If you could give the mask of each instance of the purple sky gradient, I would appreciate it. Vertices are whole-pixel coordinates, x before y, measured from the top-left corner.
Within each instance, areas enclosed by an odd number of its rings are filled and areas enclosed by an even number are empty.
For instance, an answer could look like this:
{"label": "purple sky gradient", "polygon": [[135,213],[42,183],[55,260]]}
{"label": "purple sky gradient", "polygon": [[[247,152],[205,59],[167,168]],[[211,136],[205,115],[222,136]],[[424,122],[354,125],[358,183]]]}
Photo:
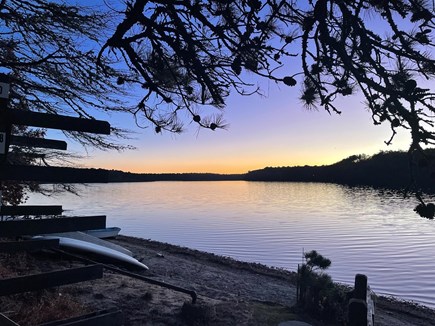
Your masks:
{"label": "purple sky gradient", "polygon": [[[186,124],[186,132],[176,136],[167,132],[156,134],[154,128],[142,129],[137,128],[131,116],[124,115],[105,116],[97,114],[97,118],[107,120],[113,125],[132,130],[134,139],[122,142],[136,146],[136,150],[120,152],[104,152],[88,149],[89,158],[81,162],[86,166],[137,172],[157,173],[172,172],[195,172],[240,173],[269,166],[317,165],[330,164],[354,154],[374,154],[382,150],[406,150],[410,143],[409,134],[401,130],[390,147],[383,143],[391,137],[391,131],[389,125],[373,126],[370,113],[364,108],[363,100],[360,94],[353,95],[337,102],[342,114],[329,114],[320,107],[316,110],[306,110],[300,101],[300,79],[295,88],[255,79],[249,80],[260,84],[264,97],[256,95],[247,98],[234,93],[228,98],[225,119],[230,125],[227,130],[199,130],[195,124]],[[81,153],[85,152],[82,147],[70,143],[69,148]],[[296,62],[286,65],[284,69],[301,65],[298,58]],[[113,6],[120,5],[118,0],[110,0]],[[91,3],[99,4],[103,1],[96,0]],[[290,72],[283,70],[283,76]]]}

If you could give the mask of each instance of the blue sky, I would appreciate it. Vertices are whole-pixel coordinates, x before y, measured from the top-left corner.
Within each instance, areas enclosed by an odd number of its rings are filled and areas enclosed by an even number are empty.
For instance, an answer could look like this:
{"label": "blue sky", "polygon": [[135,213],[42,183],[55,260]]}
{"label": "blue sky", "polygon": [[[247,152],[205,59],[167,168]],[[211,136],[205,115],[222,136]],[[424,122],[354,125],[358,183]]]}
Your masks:
{"label": "blue sky", "polygon": [[320,107],[318,111],[305,109],[298,99],[299,93],[298,87],[292,88],[283,87],[279,89],[273,82],[266,97],[257,96],[245,97],[238,95],[230,95],[225,112],[225,119],[230,124],[228,130],[199,130],[194,124],[190,125],[184,133],[176,135],[168,133],[156,134],[152,128],[140,129],[136,127],[132,118],[126,115],[107,118],[112,124],[133,130],[132,139],[126,142],[135,146],[136,150],[120,152],[105,152],[89,149],[89,158],[81,162],[87,166],[138,172],[158,173],[163,172],[197,172],[240,173],[269,166],[320,165],[333,163],[353,154],[373,154],[383,150],[407,149],[410,143],[409,135],[404,131],[397,135],[392,145],[387,146],[384,142],[390,138],[391,132],[388,125],[373,126],[369,112],[365,109],[360,96],[350,97],[341,103],[342,115],[329,114]]}
{"label": "blue sky", "polygon": [[[407,133],[403,131],[397,135],[392,146],[387,146],[384,142],[391,137],[389,125],[373,126],[370,114],[364,107],[362,97],[358,94],[337,102],[342,111],[341,115],[329,114],[319,107],[318,111],[305,109],[299,99],[300,85],[290,88],[284,85],[279,86],[273,82],[254,80],[259,83],[265,96],[254,95],[249,97],[233,94],[228,98],[225,119],[230,125],[227,130],[198,130],[197,125],[191,124],[183,134],[177,135],[168,133],[156,134],[152,128],[142,129],[136,127],[133,119],[129,115],[97,116],[116,126],[132,130],[133,139],[123,142],[135,146],[136,150],[120,152],[104,152],[88,148],[89,157],[81,162],[85,166],[125,170],[123,171],[156,173],[167,172],[197,172],[240,173],[269,166],[320,165],[333,163],[353,154],[373,154],[383,150],[406,150],[411,142]],[[83,154],[83,149],[76,145],[70,144],[70,148]]]}

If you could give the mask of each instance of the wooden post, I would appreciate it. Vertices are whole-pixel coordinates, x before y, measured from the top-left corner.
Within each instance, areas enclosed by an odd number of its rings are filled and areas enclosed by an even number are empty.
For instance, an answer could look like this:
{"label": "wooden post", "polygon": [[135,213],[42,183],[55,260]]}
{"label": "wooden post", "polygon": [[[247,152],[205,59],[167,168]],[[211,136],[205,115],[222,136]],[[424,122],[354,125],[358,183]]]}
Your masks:
{"label": "wooden post", "polygon": [[[8,151],[9,143],[9,136],[11,132],[11,125],[5,113],[9,101],[9,97],[10,85],[9,76],[1,73],[0,76],[0,164],[6,161],[6,156]],[[3,203],[2,188],[2,183],[0,179],[0,208]]]}
{"label": "wooden post", "polygon": [[367,291],[368,281],[367,276],[362,274],[356,274],[355,278],[354,297],[354,298],[359,299],[366,300],[367,295]]}
{"label": "wooden post", "polygon": [[9,101],[10,83],[10,78],[7,74],[0,73],[0,109],[6,109],[7,105]]}
{"label": "wooden post", "polygon": [[371,293],[370,288],[368,284],[367,276],[362,274],[357,274],[355,277],[355,285],[353,293],[353,297],[349,301],[348,310],[348,314],[349,326],[374,326],[374,304]]}
{"label": "wooden post", "polygon": [[0,154],[7,154],[7,132],[10,131],[10,122],[6,114],[7,107],[9,102],[9,97],[10,85],[8,76],[0,73]]}
{"label": "wooden post", "polygon": [[7,161],[6,160],[7,154],[9,149],[10,141],[11,128],[11,124],[9,124],[6,117],[4,113],[5,111],[4,109],[0,108],[0,164],[2,164]]}
{"label": "wooden post", "polygon": [[300,303],[301,299],[300,298],[300,266],[299,263],[297,269],[296,290],[296,297],[297,303]]}

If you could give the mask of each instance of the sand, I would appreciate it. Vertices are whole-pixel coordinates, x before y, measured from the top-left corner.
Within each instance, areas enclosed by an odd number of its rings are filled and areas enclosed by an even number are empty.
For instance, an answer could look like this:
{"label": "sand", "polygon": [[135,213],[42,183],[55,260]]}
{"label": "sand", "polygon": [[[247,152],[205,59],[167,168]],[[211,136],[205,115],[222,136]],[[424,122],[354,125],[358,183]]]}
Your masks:
{"label": "sand", "polygon": [[[43,317],[43,311],[47,310],[47,301],[52,302],[60,299],[62,307],[58,309],[66,315],[94,311],[109,308],[118,308],[122,310],[125,325],[275,325],[288,320],[301,320],[317,326],[324,324],[301,314],[295,314],[291,308],[296,302],[296,278],[294,273],[280,269],[269,268],[264,265],[240,262],[229,258],[153,241],[124,236],[120,236],[113,242],[132,251],[134,256],[150,267],[148,271],[133,271],[149,278],[197,292],[196,304],[192,304],[192,295],[155,285],[106,269],[102,279],[58,287],[38,294],[17,295],[0,298],[0,311],[15,321],[20,320],[22,325],[39,323],[55,316],[54,311]],[[44,252],[35,254],[5,255],[1,256],[0,278],[29,274],[58,269],[83,266],[84,262],[59,253]],[[435,311],[409,302],[400,301],[392,298],[378,297],[376,309],[376,325],[417,325],[435,325]],[[45,305],[34,311],[32,316],[22,316],[32,299],[37,300],[38,295],[47,297]],[[76,312],[66,312],[69,308],[73,309],[77,303]],[[97,257],[85,257],[93,259]]]}

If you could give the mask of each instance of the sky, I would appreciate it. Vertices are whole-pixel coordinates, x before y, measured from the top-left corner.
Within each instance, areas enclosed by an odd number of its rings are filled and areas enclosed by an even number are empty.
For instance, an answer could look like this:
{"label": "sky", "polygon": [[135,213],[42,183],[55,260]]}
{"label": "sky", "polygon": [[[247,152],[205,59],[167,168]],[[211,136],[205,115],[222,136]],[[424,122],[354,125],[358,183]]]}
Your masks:
{"label": "sky", "polygon": [[384,143],[392,136],[389,125],[373,126],[370,113],[364,108],[363,100],[360,94],[336,102],[342,111],[341,115],[327,113],[321,107],[317,110],[307,110],[300,101],[300,85],[289,87],[266,81],[259,82],[265,96],[254,95],[249,97],[233,94],[228,98],[224,119],[230,124],[228,130],[199,130],[195,124],[188,125],[184,133],[177,135],[166,132],[156,134],[153,128],[143,129],[137,128],[133,119],[127,115],[98,116],[98,118],[109,121],[112,125],[131,130],[131,139],[122,143],[136,147],[136,149],[121,152],[113,151],[105,152],[93,149],[85,150],[75,144],[69,144],[69,148],[88,157],[80,162],[81,166],[147,173],[174,173],[197,172],[226,173],[243,173],[268,166],[320,165],[331,164],[354,154],[374,154],[380,151],[393,150],[406,150],[410,143],[410,136],[405,132],[398,133],[392,145],[388,146]]}
{"label": "sky", "polygon": [[[271,82],[264,98],[256,95],[248,97],[232,94],[228,100],[224,118],[229,124],[228,129],[212,131],[207,129],[198,129],[195,124],[188,125],[184,133],[175,135],[167,132],[156,134],[152,128],[144,129],[137,128],[132,118],[126,115],[111,116],[106,119],[113,125],[129,129],[133,132],[130,140],[122,142],[136,147],[136,149],[119,152],[88,149],[88,157],[81,162],[85,167],[96,167],[134,172],[153,173],[174,173],[197,172],[226,173],[242,173],[270,166],[322,165],[334,163],[353,154],[374,154],[380,151],[393,150],[407,150],[411,140],[406,132],[399,133],[394,140],[393,145],[388,146],[384,143],[391,137],[391,131],[388,125],[377,126],[373,125],[370,113],[365,109],[360,96],[353,96],[340,103],[341,115],[330,114],[321,108],[317,110],[307,110],[298,99],[300,88],[278,87]],[[83,149],[73,145],[72,148],[83,154]]]}

